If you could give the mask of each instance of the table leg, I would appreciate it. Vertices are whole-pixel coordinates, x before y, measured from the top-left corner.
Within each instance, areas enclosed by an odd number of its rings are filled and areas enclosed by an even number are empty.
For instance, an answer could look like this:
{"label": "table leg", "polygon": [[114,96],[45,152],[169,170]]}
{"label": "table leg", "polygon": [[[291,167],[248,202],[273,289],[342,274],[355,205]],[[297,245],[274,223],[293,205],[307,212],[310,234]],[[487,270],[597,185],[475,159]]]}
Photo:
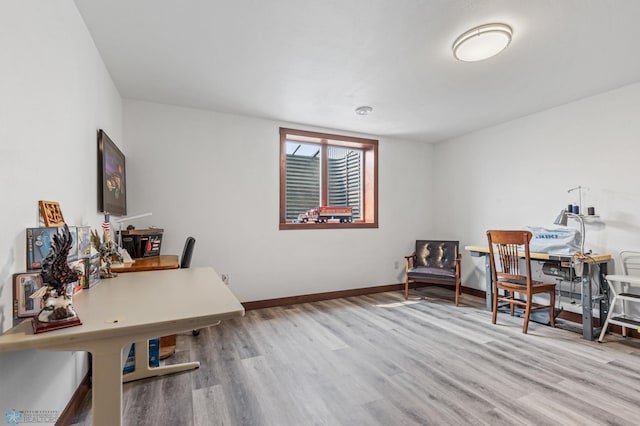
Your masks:
{"label": "table leg", "polygon": [[599,305],[600,311],[599,326],[602,327],[605,319],[607,318],[609,311],[609,288],[608,284],[606,280],[607,270],[607,262],[603,262],[598,264],[599,276],[599,284],[602,297],[600,300]]}
{"label": "table leg", "polygon": [[120,426],[122,422],[122,348],[118,348],[111,345],[105,345],[97,349],[91,351],[93,360],[92,383],[92,424],[95,426]]}
{"label": "table leg", "polygon": [[485,260],[485,281],[486,291],[485,289],[486,297],[486,307],[487,311],[493,311],[493,290],[491,270],[490,258],[488,254],[484,256]]}
{"label": "table leg", "polygon": [[198,361],[192,362],[168,365],[157,367],[149,367],[149,347],[148,340],[139,342],[135,342],[135,368],[133,372],[125,374],[122,378],[123,383],[151,377],[199,368],[200,364]]}
{"label": "table leg", "polygon": [[584,262],[582,270],[581,295],[582,293],[582,320],[583,338],[590,341],[593,340],[593,322],[592,299],[592,292],[590,282],[591,263]]}

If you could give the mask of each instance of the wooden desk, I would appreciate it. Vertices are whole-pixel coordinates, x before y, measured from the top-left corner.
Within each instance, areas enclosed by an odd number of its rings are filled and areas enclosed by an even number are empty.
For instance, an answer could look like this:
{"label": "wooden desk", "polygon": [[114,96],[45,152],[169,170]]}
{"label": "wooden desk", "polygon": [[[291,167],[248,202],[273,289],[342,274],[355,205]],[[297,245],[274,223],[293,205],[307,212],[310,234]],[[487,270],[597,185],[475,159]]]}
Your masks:
{"label": "wooden desk", "polygon": [[112,267],[112,271],[117,273],[136,272],[156,270],[179,269],[179,259],[177,255],[162,255],[148,258],[135,259],[135,263],[124,264]]}
{"label": "wooden desk", "polygon": [[[611,259],[611,254],[573,255],[538,253],[531,252],[529,257],[533,260],[539,262],[551,261],[561,263],[566,263],[573,265],[579,261],[583,263],[581,283],[582,324],[583,338],[587,340],[593,340],[594,335],[592,303],[594,300],[590,283],[590,278],[593,266],[597,265],[600,289],[601,294],[594,298],[599,301],[599,325],[601,326],[608,313],[609,305],[609,289],[606,281],[607,269],[607,264]],[[491,269],[489,257],[489,248],[486,246],[466,246],[465,249],[470,252],[471,257],[485,257],[486,304],[487,310],[492,311],[492,298],[493,288],[491,278]],[[518,253],[524,258],[524,253]]]}
{"label": "wooden desk", "polygon": [[[178,255],[161,255],[152,257],[135,259],[135,262],[111,267],[112,271],[117,273],[140,272],[144,271],[161,270],[178,269],[180,265]],[[159,359],[164,359],[175,353],[176,345],[176,335],[160,336]],[[133,378],[133,375],[125,375],[125,381],[136,380],[143,377]]]}
{"label": "wooden desk", "polygon": [[[196,267],[196,268],[143,272],[135,274],[123,274],[108,280],[102,280],[92,288],[81,292],[74,296],[73,305],[83,325],[34,335],[30,318],[0,336],[0,351],[15,351],[31,349],[59,351],[87,351],[93,354],[93,376],[92,395],[93,425],[122,425],[122,363],[123,348],[134,341],[142,347],[148,347],[148,339],[165,334],[169,334],[206,327],[219,321],[244,315],[244,308],[211,267]],[[172,373],[171,366],[159,367],[154,374]]]}

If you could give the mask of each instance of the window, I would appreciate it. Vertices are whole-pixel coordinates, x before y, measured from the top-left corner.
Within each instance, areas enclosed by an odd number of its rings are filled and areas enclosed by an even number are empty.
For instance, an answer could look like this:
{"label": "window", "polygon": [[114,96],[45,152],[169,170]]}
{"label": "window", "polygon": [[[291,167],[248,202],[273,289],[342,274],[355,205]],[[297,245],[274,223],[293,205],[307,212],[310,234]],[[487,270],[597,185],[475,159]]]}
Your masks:
{"label": "window", "polygon": [[[280,128],[280,229],[372,228],[377,228],[377,155],[378,141],[376,140]],[[325,218],[311,215],[321,207],[331,207],[336,214]],[[349,211],[350,207],[351,217],[344,213]]]}

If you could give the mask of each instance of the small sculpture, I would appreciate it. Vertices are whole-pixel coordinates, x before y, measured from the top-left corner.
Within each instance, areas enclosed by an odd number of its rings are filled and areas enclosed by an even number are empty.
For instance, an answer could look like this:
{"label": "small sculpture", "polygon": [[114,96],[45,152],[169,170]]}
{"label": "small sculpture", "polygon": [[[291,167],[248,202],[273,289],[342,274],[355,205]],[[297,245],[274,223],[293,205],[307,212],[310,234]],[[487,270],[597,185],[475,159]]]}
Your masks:
{"label": "small sculpture", "polygon": [[46,287],[43,298],[44,302],[44,306],[38,316],[38,321],[44,323],[48,323],[56,321],[65,320],[77,317],[77,315],[73,309],[72,302],[72,298],[65,293],[61,293],[57,290],[54,290],[50,287]]}
{"label": "small sculpture", "polygon": [[67,289],[68,285],[78,280],[78,272],[69,267],[67,259],[73,241],[68,226],[65,224],[61,231],[53,235],[53,239],[50,252],[43,262],[41,274],[43,287],[29,297],[34,298],[43,297],[43,307],[34,322],[34,332],[46,331],[58,328],[81,324],[72,306],[72,299]]}
{"label": "small sculpture", "polygon": [[56,291],[65,293],[67,284],[77,281],[78,277],[78,272],[71,269],[68,263],[67,258],[73,242],[68,226],[65,224],[62,229],[62,233],[59,232],[53,235],[53,239],[50,252],[43,262],[41,274],[43,282]]}
{"label": "small sculpture", "polygon": [[100,278],[111,278],[118,275],[111,271],[111,267],[114,257],[120,262],[122,262],[122,257],[115,243],[111,241],[109,232],[105,229],[102,242],[97,231],[93,230],[91,232],[91,241],[92,245],[100,255],[101,261]]}

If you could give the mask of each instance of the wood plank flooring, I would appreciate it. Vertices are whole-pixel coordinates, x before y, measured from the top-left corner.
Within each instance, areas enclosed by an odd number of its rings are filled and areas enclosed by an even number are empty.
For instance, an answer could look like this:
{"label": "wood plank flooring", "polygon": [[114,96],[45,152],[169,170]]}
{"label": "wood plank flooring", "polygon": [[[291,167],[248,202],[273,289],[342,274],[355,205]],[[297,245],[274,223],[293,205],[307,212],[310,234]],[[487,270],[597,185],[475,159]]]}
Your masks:
{"label": "wood plank flooring", "polygon": [[[579,334],[530,322],[528,336],[521,333],[522,319],[499,313],[497,325],[491,325],[491,313],[484,311],[484,300],[463,294],[459,308],[452,303],[453,296],[449,289],[427,288],[412,291],[410,301],[405,301],[400,291],[246,312],[246,317],[203,330],[196,338],[190,332],[178,335],[178,351],[166,363],[200,360],[202,366],[196,371],[138,381],[124,386],[124,425],[468,425],[638,425],[640,416],[640,342],[609,334],[604,344],[584,341]],[[72,424],[91,424],[90,396]]]}

